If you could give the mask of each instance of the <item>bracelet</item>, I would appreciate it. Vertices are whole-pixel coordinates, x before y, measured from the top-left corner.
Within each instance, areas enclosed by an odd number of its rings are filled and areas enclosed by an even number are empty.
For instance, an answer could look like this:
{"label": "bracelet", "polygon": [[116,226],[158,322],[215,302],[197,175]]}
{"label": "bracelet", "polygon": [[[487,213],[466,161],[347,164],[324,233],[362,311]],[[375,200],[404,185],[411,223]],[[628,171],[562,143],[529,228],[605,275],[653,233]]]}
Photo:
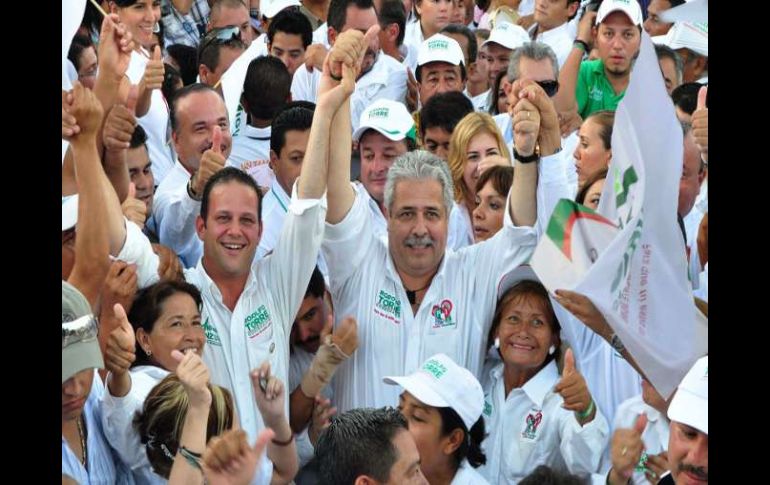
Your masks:
{"label": "bracelet", "polygon": [[332,73],[330,69],[329,75],[331,79],[338,82],[342,81],[342,76],[337,76]]}
{"label": "bracelet", "polygon": [[192,466],[197,469],[202,470],[201,466],[200,461],[202,457],[202,454],[190,451],[190,450],[183,446],[179,448],[179,452],[184,459]]}
{"label": "bracelet", "polygon": [[289,439],[285,441],[281,441],[277,440],[274,438],[271,440],[274,445],[279,446],[287,446],[291,444],[294,440],[294,435],[292,432]]}
{"label": "bracelet", "polygon": [[590,51],[589,47],[587,43],[581,40],[577,39],[576,38],[573,42],[573,46],[580,47],[585,53],[589,53]]}
{"label": "bracelet", "polygon": [[593,399],[591,400],[588,407],[585,411],[581,412],[575,412],[577,418],[582,421],[583,420],[587,418],[593,412],[595,408]]}

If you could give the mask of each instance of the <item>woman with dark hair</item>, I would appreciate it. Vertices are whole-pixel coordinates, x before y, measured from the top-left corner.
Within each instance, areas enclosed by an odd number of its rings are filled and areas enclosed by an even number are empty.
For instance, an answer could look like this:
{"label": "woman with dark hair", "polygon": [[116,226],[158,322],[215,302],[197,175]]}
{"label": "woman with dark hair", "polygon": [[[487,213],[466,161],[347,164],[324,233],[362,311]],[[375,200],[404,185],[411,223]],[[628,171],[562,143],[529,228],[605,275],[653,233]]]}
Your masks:
{"label": "woman with dark hair", "polygon": [[491,357],[484,375],[485,414],[490,432],[486,448],[488,463],[480,471],[490,483],[517,483],[541,464],[575,474],[587,475],[597,470],[608,436],[608,423],[595,405],[584,379],[577,370],[571,349],[566,351],[561,377],[557,365],[560,354],[560,325],[546,290],[529,266],[521,266],[504,277],[500,284],[500,296],[490,332],[488,345],[495,348],[497,356]]}
{"label": "woman with dark hair", "polygon": [[508,99],[504,90],[506,84],[510,84],[507,78],[507,70],[502,70],[496,77],[494,85],[491,90],[492,100],[489,107],[489,114],[493,116],[501,114],[508,114]]}
{"label": "woman with dark hair", "polygon": [[576,195],[575,201],[594,210],[597,210],[600,198],[608,172],[608,168],[603,168],[592,175],[588,177]]}
{"label": "woman with dark hair", "polygon": [[93,90],[95,86],[98,63],[96,49],[89,37],[76,35],[73,40],[68,54],[68,58],[74,66],[78,75],[78,81],[86,87]]}
{"label": "woman with dark hair", "polygon": [[608,167],[612,156],[611,139],[614,120],[614,111],[597,111],[583,121],[578,134],[579,140],[573,155],[578,176],[578,187],[582,188],[586,180],[597,171]]}
{"label": "woman with dark hair", "polygon": [[404,390],[400,395],[398,408],[407,419],[409,431],[413,436],[420,455],[420,468],[428,482],[433,485],[447,484],[454,485],[483,485],[489,483],[474,469],[486,463],[486,458],[481,448],[485,435],[485,428],[482,413],[485,404],[481,385],[471,372],[457,364],[445,354],[436,354],[425,361],[419,370],[408,376],[382,378],[386,384],[401,386]]}
{"label": "woman with dark hair", "polygon": [[497,165],[482,172],[476,183],[476,207],[472,213],[474,237],[475,244],[484,241],[494,236],[503,226],[507,196],[513,181],[513,167]]}

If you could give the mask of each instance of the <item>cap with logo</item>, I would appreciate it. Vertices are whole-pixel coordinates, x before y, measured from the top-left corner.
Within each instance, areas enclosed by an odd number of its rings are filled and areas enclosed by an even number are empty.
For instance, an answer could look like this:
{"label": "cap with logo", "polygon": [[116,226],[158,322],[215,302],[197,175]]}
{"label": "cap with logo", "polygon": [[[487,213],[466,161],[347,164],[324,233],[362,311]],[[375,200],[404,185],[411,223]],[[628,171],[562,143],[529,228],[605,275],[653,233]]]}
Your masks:
{"label": "cap with logo", "polygon": [[491,32],[489,37],[482,45],[482,47],[490,43],[496,43],[508,49],[512,50],[519,47],[524,44],[531,41],[531,40],[525,29],[518,25],[511,24],[506,22],[498,23]]}
{"label": "cap with logo", "polygon": [[80,371],[96,368],[105,368],[98,340],[98,324],[91,311],[90,304],[82,293],[72,285],[62,280],[62,384]]}
{"label": "cap with logo", "polygon": [[708,57],[708,23],[676,22],[665,35],[652,37],[652,41],[657,44],[663,44],[675,50],[677,49],[686,48],[702,56]]}
{"label": "cap with logo", "polygon": [[422,42],[418,51],[417,66],[421,66],[433,62],[445,62],[454,65],[464,64],[464,55],[461,47],[457,41],[452,38],[439,33],[432,36]]}
{"label": "cap with logo", "polygon": [[642,11],[637,0],[604,0],[598,10],[596,18],[596,25],[602,23],[609,14],[620,11],[626,14],[634,25],[641,26],[643,21]]}
{"label": "cap with logo", "polygon": [[668,409],[668,415],[669,419],[695,428],[708,435],[708,355],[697,360],[679,385]]}
{"label": "cap with logo", "polygon": [[468,430],[479,420],[484,407],[484,394],[480,384],[470,371],[458,365],[449,357],[442,352],[427,359],[418,370],[410,375],[401,377],[388,376],[382,379],[387,384],[401,386],[418,400],[429,406],[436,407],[448,407],[453,409],[460,417]]}
{"label": "cap with logo", "polygon": [[365,131],[373,129],[389,139],[395,141],[400,141],[407,137],[415,139],[415,129],[414,120],[407,110],[403,103],[393,101],[386,99],[379,99],[374,102],[363,111],[360,118],[359,126],[353,134],[353,140],[358,142]]}

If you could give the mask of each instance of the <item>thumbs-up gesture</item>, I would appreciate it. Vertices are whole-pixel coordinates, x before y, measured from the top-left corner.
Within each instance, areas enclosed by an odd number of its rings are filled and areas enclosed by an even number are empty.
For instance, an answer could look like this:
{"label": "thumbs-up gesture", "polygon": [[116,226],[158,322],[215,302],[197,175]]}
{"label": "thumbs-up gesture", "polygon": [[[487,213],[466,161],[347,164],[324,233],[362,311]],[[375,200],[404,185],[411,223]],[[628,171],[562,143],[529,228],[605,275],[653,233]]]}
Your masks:
{"label": "thumbs-up gesture", "polygon": [[160,46],[156,45],[151,58],[146,65],[142,81],[145,90],[161,89],[164,78],[165,69],[161,54]]}
{"label": "thumbs-up gesture", "polygon": [[250,375],[258,408],[267,426],[272,428],[271,424],[279,422],[284,418],[284,406],[285,398],[284,385],[281,380],[271,374],[271,370],[269,361],[264,361],[259,368],[253,370]]}
{"label": "thumbs-up gesture", "polygon": [[112,330],[108,338],[104,357],[106,369],[116,376],[122,375],[128,372],[136,357],[135,355],[136,341],[134,331],[127,318],[126,312],[121,304],[117,303],[113,306],[114,318],[119,325]]}
{"label": "thumbs-up gesture", "polygon": [[268,442],[276,435],[271,429],[265,429],[258,435],[257,440],[253,447],[249,446],[245,431],[238,429],[231,429],[218,436],[212,437],[208,444],[202,460],[203,471],[209,485],[246,485],[252,482],[257,472],[257,465],[267,446]]}
{"label": "thumbs-up gesture", "polygon": [[333,316],[328,316],[327,325],[321,335],[321,344],[309,368],[303,376],[300,387],[305,396],[312,400],[330,382],[338,366],[350,357],[358,346],[357,333],[357,323],[354,317],[349,316],[343,319],[335,332],[329,336]]}
{"label": "thumbs-up gesture", "polygon": [[222,153],[226,151],[227,147],[223,142],[224,138],[221,127],[217,125],[213,128],[212,139],[212,146],[204,152],[201,158],[198,170],[195,173],[192,180],[192,186],[195,194],[202,195],[205,185],[211,176],[212,176],[224,167],[226,162],[226,158]]}
{"label": "thumbs-up gesture", "polygon": [[704,86],[699,89],[698,95],[696,109],[693,113],[691,120],[693,135],[696,143],[700,149],[703,160],[708,162],[708,109],[706,105],[707,91],[708,87]]}
{"label": "thumbs-up gesture", "polygon": [[104,124],[103,135],[104,144],[106,150],[115,152],[128,149],[130,145],[130,141],[135,129],[137,123],[135,115],[135,110],[137,99],[137,86],[132,86],[129,90],[127,98],[123,103],[115,104],[110,111]]}
{"label": "thumbs-up gesture", "polygon": [[211,403],[212,397],[210,389],[208,388],[209,378],[209,371],[199,355],[195,351],[191,350],[183,354],[181,351],[175,349],[171,351],[171,356],[178,364],[175,372],[188,395],[191,407],[203,408],[208,409]]}
{"label": "thumbs-up gesture", "polygon": [[143,229],[147,216],[147,205],[142,201],[136,198],[136,189],[134,183],[130,183],[129,188],[128,195],[121,205],[122,211],[125,217],[130,221],[134,223]]}
{"label": "thumbs-up gesture", "polygon": [[564,366],[562,374],[562,378],[556,386],[554,390],[560,394],[564,400],[562,407],[575,412],[579,423],[583,425],[593,420],[595,416],[595,408],[589,391],[583,376],[577,371],[573,354],[572,349],[567,349],[564,358]]}
{"label": "thumbs-up gesture", "polygon": [[645,414],[640,414],[637,418],[632,429],[616,429],[611,440],[611,449],[610,454],[612,463],[612,467],[607,481],[612,484],[626,484],[631,477],[644,449],[644,444],[642,440],[642,435],[647,423],[647,418]]}

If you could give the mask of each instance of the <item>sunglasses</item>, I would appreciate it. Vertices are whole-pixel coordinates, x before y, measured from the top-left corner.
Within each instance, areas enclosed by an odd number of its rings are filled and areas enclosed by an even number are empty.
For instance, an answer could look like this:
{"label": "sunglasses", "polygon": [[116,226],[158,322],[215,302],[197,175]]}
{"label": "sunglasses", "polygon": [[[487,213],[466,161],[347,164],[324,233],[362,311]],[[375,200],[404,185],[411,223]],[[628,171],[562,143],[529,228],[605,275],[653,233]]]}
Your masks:
{"label": "sunglasses", "polygon": [[213,29],[206,34],[202,40],[198,52],[199,60],[207,48],[212,45],[225,44],[234,40],[242,40],[239,26],[229,26]]}
{"label": "sunglasses", "polygon": [[545,81],[535,81],[545,92],[549,97],[553,97],[557,92],[559,88],[559,82],[555,80],[549,80]]}

